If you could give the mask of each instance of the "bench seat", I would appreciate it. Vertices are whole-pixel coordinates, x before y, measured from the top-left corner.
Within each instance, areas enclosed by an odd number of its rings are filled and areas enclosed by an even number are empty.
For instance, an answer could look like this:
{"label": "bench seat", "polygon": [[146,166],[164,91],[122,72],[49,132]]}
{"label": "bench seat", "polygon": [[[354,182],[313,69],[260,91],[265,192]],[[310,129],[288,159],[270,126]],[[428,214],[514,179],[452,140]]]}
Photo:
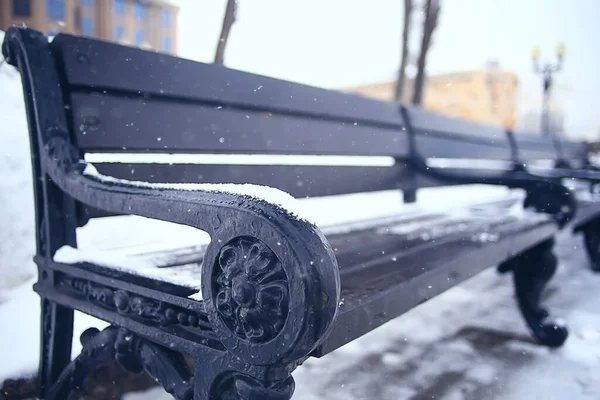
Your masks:
{"label": "bench seat", "polygon": [[[338,348],[490,266],[496,265],[544,240],[549,239],[559,231],[556,224],[549,215],[522,209],[522,193],[513,191],[492,201],[454,209],[423,212],[406,212],[395,215],[321,227],[333,249],[340,267],[341,285],[341,299],[338,319],[327,341],[314,352],[312,356],[321,356]],[[206,245],[199,245],[161,251],[143,252],[147,245],[127,246],[128,256],[112,257],[101,251],[93,252],[63,247],[55,256],[55,262],[66,264],[77,263],[79,267],[133,281],[140,277],[148,278],[146,285],[166,291],[174,295],[201,302],[200,285],[201,266]],[[189,233],[184,226],[181,233]]]}

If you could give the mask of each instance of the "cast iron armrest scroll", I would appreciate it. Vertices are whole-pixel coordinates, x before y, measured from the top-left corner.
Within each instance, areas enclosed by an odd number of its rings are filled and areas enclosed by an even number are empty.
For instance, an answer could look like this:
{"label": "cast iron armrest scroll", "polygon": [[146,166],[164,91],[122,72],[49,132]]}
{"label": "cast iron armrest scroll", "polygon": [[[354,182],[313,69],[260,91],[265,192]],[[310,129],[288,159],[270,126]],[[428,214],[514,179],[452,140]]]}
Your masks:
{"label": "cast iron armrest scroll", "polygon": [[[259,365],[294,363],[310,354],[328,335],[337,314],[340,292],[339,270],[332,249],[318,228],[303,219],[294,217],[278,206],[256,198],[229,193],[135,185],[124,182],[107,182],[82,174],[86,165],[79,157],[78,149],[71,144],[66,116],[61,83],[56,67],[56,60],[46,37],[31,29],[14,27],[8,30],[3,46],[3,52],[8,62],[20,70],[27,101],[27,111],[33,146],[37,146],[42,171],[63,191],[78,201],[109,212],[138,215],[191,226],[207,232],[211,237],[202,270],[202,289],[206,311],[220,340],[230,352],[252,364]],[[233,301],[243,312],[232,314],[228,308]]]}

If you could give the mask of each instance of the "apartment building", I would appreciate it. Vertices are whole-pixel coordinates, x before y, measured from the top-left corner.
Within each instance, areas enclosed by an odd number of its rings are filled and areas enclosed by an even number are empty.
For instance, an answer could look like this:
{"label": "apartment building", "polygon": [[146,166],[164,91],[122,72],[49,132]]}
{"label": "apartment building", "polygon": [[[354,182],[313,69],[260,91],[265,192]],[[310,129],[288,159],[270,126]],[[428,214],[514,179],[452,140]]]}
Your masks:
{"label": "apartment building", "polygon": [[60,32],[73,33],[174,54],[177,54],[177,27],[178,7],[166,1],[154,0],[0,0],[0,29],[5,30],[12,25],[26,25],[52,36]]}

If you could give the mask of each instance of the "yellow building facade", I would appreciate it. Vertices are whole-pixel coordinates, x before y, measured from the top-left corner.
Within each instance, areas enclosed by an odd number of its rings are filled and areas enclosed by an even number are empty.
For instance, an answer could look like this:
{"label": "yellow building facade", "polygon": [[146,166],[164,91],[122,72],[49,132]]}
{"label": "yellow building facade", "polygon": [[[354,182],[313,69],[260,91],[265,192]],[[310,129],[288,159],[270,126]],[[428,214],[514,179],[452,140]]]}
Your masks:
{"label": "yellow building facade", "polygon": [[[516,73],[493,69],[454,73],[428,76],[426,80],[423,105],[426,109],[443,114],[461,118],[480,123],[490,124],[507,128],[514,128],[516,120],[516,109],[518,85],[518,79]],[[383,82],[379,83],[346,88],[342,90],[389,101],[394,99],[396,82]],[[406,83],[406,87],[402,101],[409,104],[413,92],[414,82],[409,79]]]}

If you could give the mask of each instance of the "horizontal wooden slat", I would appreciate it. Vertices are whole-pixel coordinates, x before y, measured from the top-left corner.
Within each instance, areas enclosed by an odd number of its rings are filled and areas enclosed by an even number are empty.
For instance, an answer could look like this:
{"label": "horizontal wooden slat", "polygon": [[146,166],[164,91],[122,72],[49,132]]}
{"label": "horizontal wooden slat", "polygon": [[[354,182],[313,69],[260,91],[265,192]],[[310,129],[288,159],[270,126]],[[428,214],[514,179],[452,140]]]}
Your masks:
{"label": "horizontal wooden slat", "polygon": [[414,130],[425,133],[431,133],[433,132],[441,134],[456,135],[464,136],[464,140],[483,140],[489,143],[501,146],[506,146],[506,141],[505,132],[503,129],[489,125],[478,124],[473,122],[444,115],[423,109],[423,108],[405,105],[404,107]]}
{"label": "horizontal wooden slat", "polygon": [[560,143],[562,156],[570,162],[572,166],[577,168],[584,167],[586,163],[588,156],[588,151],[586,147],[585,143],[581,143],[571,142],[561,140]]}
{"label": "horizontal wooden slat", "polygon": [[587,150],[584,143],[571,142],[561,138],[555,139],[525,132],[515,132],[515,138],[519,151],[520,158],[524,161],[530,161],[544,159],[556,160],[562,158],[569,161],[573,167],[583,167],[587,156]]}
{"label": "horizontal wooden slat", "polygon": [[[458,234],[450,235],[449,240],[424,241],[417,247],[405,252],[400,245],[394,253],[387,252],[377,259],[365,264],[363,268],[352,268],[346,273],[341,269],[342,296],[344,300],[332,332],[326,341],[313,355],[322,356],[357,338],[405,312],[492,265],[500,264],[513,256],[557,234],[558,226],[552,221],[524,221],[511,221],[489,228],[471,231],[467,229]],[[476,240],[491,234],[496,240]]]}
{"label": "horizontal wooden slat", "polygon": [[109,152],[130,151],[240,153],[311,154],[371,155],[405,157],[408,153],[407,136],[405,131],[312,118],[289,116],[264,112],[256,112],[202,105],[186,102],[167,102],[156,99],[130,98],[101,94],[73,93],[71,98],[74,127],[79,147],[87,151]]}
{"label": "horizontal wooden slat", "polygon": [[226,105],[236,105],[265,110],[278,110],[282,112],[315,115],[336,119],[345,119],[351,122],[371,121],[375,123],[402,126],[402,118],[396,104],[367,98],[355,95],[326,90],[225,68],[219,65],[199,63],[162,54],[81,37],[59,34],[54,39],[51,46],[64,65],[67,81],[72,85],[111,89],[166,97],[183,98]]}
{"label": "horizontal wooden slat", "polygon": [[411,127],[415,135],[415,141],[416,149],[421,156],[425,158],[439,157],[444,158],[486,159],[501,160],[508,160],[511,156],[510,148],[505,133],[502,129],[486,125],[478,124],[428,111],[418,107],[408,106],[403,106]]}
{"label": "horizontal wooden slat", "polygon": [[514,136],[518,151],[520,160],[527,163],[537,160],[556,160],[558,157],[557,149],[552,139],[548,137],[541,137],[540,135],[536,135],[520,132],[515,132]]}
{"label": "horizontal wooden slat", "polygon": [[464,138],[454,135],[439,135],[432,133],[417,132],[415,139],[416,149],[421,156],[425,158],[448,158],[471,159],[508,160],[512,157],[508,146],[500,146],[490,142],[462,140]]}
{"label": "horizontal wooden slat", "polygon": [[301,166],[281,165],[277,166],[259,165],[208,165],[186,164],[169,165],[159,164],[130,164],[108,163],[106,164],[94,164],[100,173],[110,176],[130,180],[160,183],[164,182],[175,183],[219,183],[254,184],[274,187],[287,192],[297,198],[385,190],[401,188],[407,181],[407,167],[398,164],[393,167],[314,166]]}

